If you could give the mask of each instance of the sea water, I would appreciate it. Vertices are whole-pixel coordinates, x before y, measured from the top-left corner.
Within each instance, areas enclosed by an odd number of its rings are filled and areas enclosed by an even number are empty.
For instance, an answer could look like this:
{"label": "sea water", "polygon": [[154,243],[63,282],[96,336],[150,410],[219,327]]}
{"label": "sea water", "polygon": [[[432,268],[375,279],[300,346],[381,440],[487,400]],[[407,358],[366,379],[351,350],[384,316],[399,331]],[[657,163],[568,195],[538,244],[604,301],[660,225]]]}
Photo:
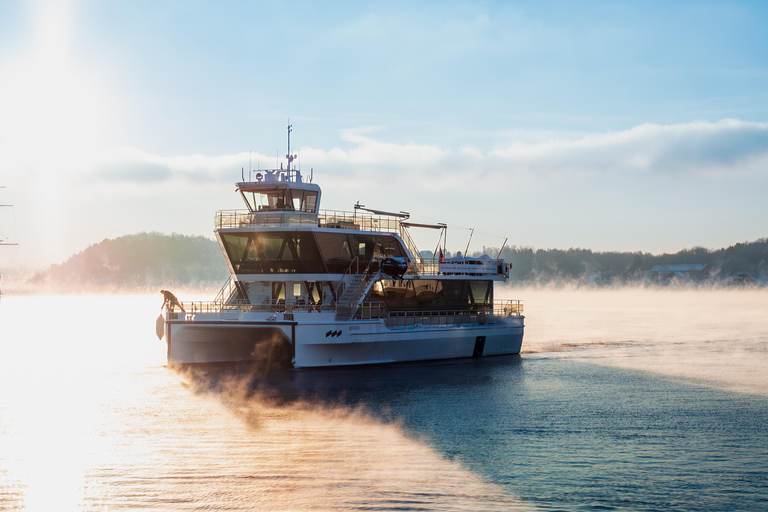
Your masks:
{"label": "sea water", "polygon": [[223,368],[181,373],[165,367],[166,348],[153,334],[161,296],[5,296],[0,307],[0,510],[66,511],[115,510],[757,510],[768,509],[768,294],[766,290],[508,289],[500,294],[526,301],[526,330],[523,355],[365,369],[275,371],[266,376]]}

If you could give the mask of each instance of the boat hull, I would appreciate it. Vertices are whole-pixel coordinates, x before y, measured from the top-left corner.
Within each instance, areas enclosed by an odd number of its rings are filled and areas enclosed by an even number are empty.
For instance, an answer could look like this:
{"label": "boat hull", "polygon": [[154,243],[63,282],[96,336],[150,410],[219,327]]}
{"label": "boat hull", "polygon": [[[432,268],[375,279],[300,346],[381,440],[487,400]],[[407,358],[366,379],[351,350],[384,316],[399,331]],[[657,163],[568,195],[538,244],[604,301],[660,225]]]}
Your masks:
{"label": "boat hull", "polygon": [[492,325],[478,325],[430,327],[415,326],[390,330],[382,320],[354,320],[343,322],[335,321],[333,315],[315,314],[309,319],[288,322],[264,321],[228,321],[214,318],[177,320],[166,320],[165,339],[168,344],[168,362],[173,364],[219,363],[255,361],[266,362],[270,365],[289,365],[295,368],[309,368],[394,363],[400,362],[518,354],[521,348],[524,328],[523,318],[501,319]]}

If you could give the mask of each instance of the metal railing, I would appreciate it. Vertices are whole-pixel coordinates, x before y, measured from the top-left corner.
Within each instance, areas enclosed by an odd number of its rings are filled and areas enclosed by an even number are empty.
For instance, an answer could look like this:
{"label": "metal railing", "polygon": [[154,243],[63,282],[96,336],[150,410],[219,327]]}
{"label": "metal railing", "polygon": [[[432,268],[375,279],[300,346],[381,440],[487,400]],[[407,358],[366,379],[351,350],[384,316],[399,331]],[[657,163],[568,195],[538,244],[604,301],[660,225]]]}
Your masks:
{"label": "metal railing", "polygon": [[[353,275],[358,275],[360,274],[359,261],[360,263],[359,257],[355,256],[350,263],[340,279],[337,283],[334,289],[336,297],[337,302],[341,297],[346,288],[346,284],[351,281]],[[352,271],[353,266],[357,267],[356,268],[356,272],[353,274]]]}
{"label": "metal railing", "polygon": [[238,311],[245,312],[266,312],[281,313],[299,311],[311,312],[328,311],[334,312],[336,308],[336,303],[318,304],[312,304],[304,301],[292,302],[288,302],[281,299],[265,301],[259,304],[254,304],[246,300],[233,300],[223,304],[215,301],[183,301],[176,305],[171,305],[168,310],[172,312],[184,312],[189,314],[200,313],[211,313],[234,312]]}
{"label": "metal railing", "polygon": [[223,306],[225,303],[229,302],[236,292],[237,287],[236,285],[236,281],[230,276],[227,281],[222,287],[212,302],[219,304]]}
{"label": "metal railing", "polygon": [[509,300],[505,301],[495,301],[487,307],[480,307],[476,309],[407,311],[388,312],[387,324],[390,329],[399,329],[433,327],[442,327],[472,325],[496,325],[506,318],[517,318],[522,319],[522,302],[518,300]]}
{"label": "metal railing", "polygon": [[423,260],[417,247],[410,235],[408,229],[400,221],[399,226],[399,233],[409,251],[411,252],[415,262],[415,265],[409,263],[409,273],[418,273],[418,267],[424,264]]}
{"label": "metal railing", "polygon": [[321,210],[317,213],[304,212],[292,210],[261,212],[251,212],[247,210],[220,210],[215,215],[215,228],[234,228],[258,226],[277,226],[285,224],[311,224],[319,227],[341,229],[352,229],[370,231],[400,233],[401,227],[401,219],[395,216],[366,214],[356,212],[329,210]]}
{"label": "metal railing", "polygon": [[[497,300],[490,304],[480,304],[468,309],[427,310],[409,311],[389,311],[384,302],[378,301],[366,301],[361,304],[354,317],[361,320],[384,319],[390,328],[398,328],[413,327],[420,324],[433,326],[450,325],[475,325],[494,324],[498,318],[521,317],[524,309],[521,300]],[[245,300],[234,300],[225,304],[215,301],[188,301],[169,306],[169,311],[174,312],[182,311],[189,314],[202,313],[245,312],[269,312],[274,313],[309,312],[336,312],[336,302],[330,303],[313,304],[302,301],[288,302],[281,300],[267,300],[260,304],[253,304]]]}

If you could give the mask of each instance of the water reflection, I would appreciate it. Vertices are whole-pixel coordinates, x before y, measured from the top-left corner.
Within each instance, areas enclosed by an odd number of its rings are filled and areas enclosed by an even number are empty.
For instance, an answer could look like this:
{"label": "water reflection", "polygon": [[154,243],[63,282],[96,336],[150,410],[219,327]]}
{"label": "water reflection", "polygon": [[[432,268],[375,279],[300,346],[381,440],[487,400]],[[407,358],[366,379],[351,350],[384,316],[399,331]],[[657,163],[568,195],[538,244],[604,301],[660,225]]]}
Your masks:
{"label": "water reflection", "polygon": [[[532,510],[532,506],[523,504],[502,488],[486,481],[436,452],[426,444],[418,442],[403,433],[397,397],[435,386],[442,387],[465,385],[464,379],[476,380],[467,364],[438,364],[427,367],[409,366],[394,368],[348,369],[325,371],[275,371],[263,378],[259,369],[243,365],[239,367],[211,366],[178,370],[196,393],[218,400],[252,430],[252,443],[278,453],[270,470],[283,475],[291,489],[300,488],[301,492],[290,496],[292,500],[305,493],[312,499],[295,505],[310,508],[333,502],[333,509],[470,510]],[[519,356],[495,364],[519,364]]]}
{"label": "water reflection", "polygon": [[418,439],[532,506],[545,510],[576,509],[727,510],[760,508],[764,498],[761,492],[768,479],[768,400],[760,396],[735,394],[655,377],[650,374],[550,358],[505,357],[425,365],[327,371],[300,371],[275,373],[263,380],[250,378],[246,370],[233,373],[199,369],[189,376],[197,387],[228,399],[235,382],[239,403],[248,402],[278,404],[281,411],[341,411],[365,429],[384,424],[401,425],[412,439]]}
{"label": "water reflection", "polygon": [[[540,352],[508,357],[383,368],[276,372],[262,379],[249,368],[206,368],[180,374],[165,367],[165,348],[153,335],[158,297],[4,297],[0,317],[0,507],[5,510],[520,510],[751,510],[764,508],[768,474],[768,399],[759,392],[761,380],[743,380],[748,393],[730,393],[717,389],[743,367],[763,377],[766,343],[764,297],[725,295],[631,297],[623,292],[601,296],[574,293],[566,297],[534,297],[529,306],[527,344]],[[656,370],[666,355],[671,369]],[[569,350],[542,351],[549,343]],[[581,305],[577,313],[567,313],[574,301]],[[647,360],[643,353],[659,354]]]}
{"label": "water reflection", "polygon": [[179,374],[185,376],[196,389],[224,393],[232,389],[280,404],[307,401],[329,405],[343,405],[355,407],[362,404],[379,411],[387,404],[396,403],[398,398],[413,392],[429,394],[431,389],[464,388],[490,383],[496,370],[504,370],[506,379],[523,380],[522,358],[518,355],[503,356],[417,363],[361,367],[292,370],[288,369],[274,370],[265,375],[259,365],[199,365],[175,369]]}

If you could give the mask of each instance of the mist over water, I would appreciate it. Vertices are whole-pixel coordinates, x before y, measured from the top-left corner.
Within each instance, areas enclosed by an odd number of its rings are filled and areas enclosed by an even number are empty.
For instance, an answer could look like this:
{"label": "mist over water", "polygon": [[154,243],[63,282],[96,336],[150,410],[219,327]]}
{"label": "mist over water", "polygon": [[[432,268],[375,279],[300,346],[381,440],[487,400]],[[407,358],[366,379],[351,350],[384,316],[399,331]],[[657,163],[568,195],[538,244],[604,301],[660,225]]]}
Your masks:
{"label": "mist over water", "polygon": [[3,297],[0,319],[0,510],[753,510],[768,507],[768,383],[762,372],[768,356],[767,299],[762,291],[525,289],[503,291],[526,302],[526,330],[522,356],[378,368],[276,372],[259,379],[247,368],[211,368],[180,372],[165,367],[166,348],[154,335],[154,320],[159,312],[160,296]]}
{"label": "mist over water", "polygon": [[701,290],[686,288],[616,288],[609,289],[571,288],[558,289],[539,288],[527,288],[520,290],[503,290],[502,296],[525,297],[526,316],[526,331],[523,353],[576,360],[609,366],[647,371],[671,377],[679,377],[728,390],[766,395],[768,391],[768,291],[760,288]]}

